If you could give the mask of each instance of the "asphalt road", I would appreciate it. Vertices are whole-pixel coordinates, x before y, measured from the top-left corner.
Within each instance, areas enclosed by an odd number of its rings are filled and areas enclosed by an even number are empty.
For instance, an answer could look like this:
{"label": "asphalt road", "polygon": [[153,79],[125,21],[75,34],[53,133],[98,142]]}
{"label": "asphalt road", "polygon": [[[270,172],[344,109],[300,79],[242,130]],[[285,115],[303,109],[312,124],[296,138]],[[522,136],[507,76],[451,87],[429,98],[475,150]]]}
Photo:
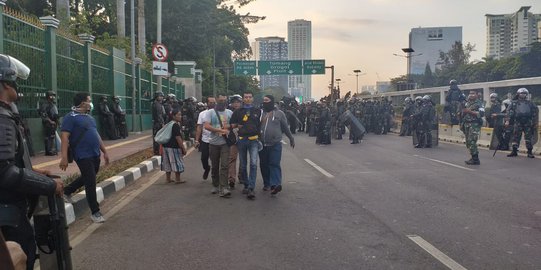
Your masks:
{"label": "asphalt road", "polygon": [[284,145],[282,163],[285,189],[275,199],[263,190],[259,173],[256,201],[248,201],[237,188],[229,200],[210,194],[210,180],[201,180],[202,171],[197,151],[186,157],[187,171],[182,175],[189,183],[178,185],[166,184],[162,173],[153,173],[102,204],[108,221],[104,224],[88,226],[88,220],[79,221],[70,229],[73,237],[79,236],[72,253],[75,269],[541,269],[541,196],[540,159],[508,158],[502,152],[492,159],[492,152],[480,150],[481,166],[467,167],[463,163],[468,157],[465,145],[443,144],[431,149],[413,149],[410,138],[387,135],[380,136],[369,134],[360,145],[350,145],[346,139],[327,146],[315,146],[315,139],[301,133],[296,135],[297,148],[292,149]]}

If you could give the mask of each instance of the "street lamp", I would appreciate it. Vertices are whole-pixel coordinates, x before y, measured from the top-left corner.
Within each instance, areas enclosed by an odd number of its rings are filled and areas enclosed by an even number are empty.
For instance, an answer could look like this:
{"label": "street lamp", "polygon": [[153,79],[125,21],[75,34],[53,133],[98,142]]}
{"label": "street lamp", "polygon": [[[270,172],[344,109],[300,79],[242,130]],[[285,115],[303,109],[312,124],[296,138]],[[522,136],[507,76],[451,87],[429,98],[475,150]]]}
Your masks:
{"label": "street lamp", "polygon": [[402,48],[402,51],[407,54],[405,55],[393,54],[393,55],[406,58],[407,60],[407,71],[406,76],[407,74],[407,78],[408,84],[410,80],[410,76],[411,58],[413,57],[422,55],[422,53],[416,54],[411,54],[416,51],[413,50],[415,49],[409,48]]}
{"label": "street lamp", "polygon": [[359,92],[358,77],[366,74],[367,73],[358,74],[362,71],[358,69],[357,70],[353,70],[353,71],[355,74],[356,75],[350,74],[347,75],[352,76],[356,76],[356,93],[358,94]]}

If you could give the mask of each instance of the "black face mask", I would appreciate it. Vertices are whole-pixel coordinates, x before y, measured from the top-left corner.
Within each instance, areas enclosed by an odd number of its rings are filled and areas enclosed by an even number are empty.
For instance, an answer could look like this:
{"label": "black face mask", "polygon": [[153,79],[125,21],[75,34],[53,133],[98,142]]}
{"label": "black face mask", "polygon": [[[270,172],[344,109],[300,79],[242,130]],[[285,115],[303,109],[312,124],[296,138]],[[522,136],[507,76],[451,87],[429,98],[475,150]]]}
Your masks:
{"label": "black face mask", "polygon": [[273,110],[274,108],[274,103],[272,102],[264,102],[262,103],[263,105],[263,109],[265,112],[269,112]]}
{"label": "black face mask", "polygon": [[224,111],[226,107],[226,103],[224,102],[218,102],[215,107],[216,110],[220,111]]}

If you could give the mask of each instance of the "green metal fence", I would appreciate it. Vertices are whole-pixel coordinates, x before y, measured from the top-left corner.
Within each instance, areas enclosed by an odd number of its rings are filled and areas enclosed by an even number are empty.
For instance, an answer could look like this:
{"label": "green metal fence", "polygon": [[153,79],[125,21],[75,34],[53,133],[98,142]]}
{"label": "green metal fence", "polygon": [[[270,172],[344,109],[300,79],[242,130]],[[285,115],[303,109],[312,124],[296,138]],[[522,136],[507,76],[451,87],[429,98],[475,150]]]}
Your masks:
{"label": "green metal fence", "polygon": [[[89,35],[76,37],[57,29],[58,23],[53,17],[40,19],[19,13],[0,4],[0,52],[17,58],[30,67],[31,71],[29,80],[20,81],[18,106],[20,113],[31,125],[34,136],[32,140],[36,149],[41,150],[43,146],[41,140],[41,125],[37,110],[39,103],[45,96],[45,92],[49,90],[56,92],[59,110],[61,116],[71,110],[73,96],[78,92],[89,92],[96,106],[101,96],[106,96],[111,103],[112,96],[117,96],[121,98],[121,105],[127,112],[128,129],[137,131],[151,128],[150,110],[153,93],[158,90],[157,82],[151,71],[143,69],[140,65],[136,67],[136,97],[134,101],[132,95],[134,87],[132,79],[132,63],[126,59],[124,51],[115,48],[105,49],[96,47],[93,43],[93,38]],[[166,93],[172,93],[180,98],[184,98],[184,86],[166,78],[162,78],[162,92]],[[132,123],[132,113],[136,114],[136,122]],[[136,109],[133,113],[132,103]]]}

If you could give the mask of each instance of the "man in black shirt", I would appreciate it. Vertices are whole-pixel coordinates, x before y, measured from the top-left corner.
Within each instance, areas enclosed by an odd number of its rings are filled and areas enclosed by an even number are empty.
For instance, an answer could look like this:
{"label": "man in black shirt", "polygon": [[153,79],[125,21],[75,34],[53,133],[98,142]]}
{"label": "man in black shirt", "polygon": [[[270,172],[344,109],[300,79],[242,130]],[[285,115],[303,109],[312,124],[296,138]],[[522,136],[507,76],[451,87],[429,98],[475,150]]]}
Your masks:
{"label": "man in black shirt", "polygon": [[[244,187],[243,194],[247,194],[247,199],[254,199],[255,195],[254,191],[257,173],[257,162],[260,143],[259,140],[260,130],[261,110],[257,108],[253,107],[253,94],[249,91],[245,91],[243,94],[243,107],[235,111],[232,116],[230,123],[232,128],[238,128],[238,134],[239,138],[237,145],[239,154],[241,178],[244,180]],[[247,156],[249,152],[250,158],[250,171],[249,176],[247,170]],[[263,190],[268,191],[271,186],[264,186]]]}

